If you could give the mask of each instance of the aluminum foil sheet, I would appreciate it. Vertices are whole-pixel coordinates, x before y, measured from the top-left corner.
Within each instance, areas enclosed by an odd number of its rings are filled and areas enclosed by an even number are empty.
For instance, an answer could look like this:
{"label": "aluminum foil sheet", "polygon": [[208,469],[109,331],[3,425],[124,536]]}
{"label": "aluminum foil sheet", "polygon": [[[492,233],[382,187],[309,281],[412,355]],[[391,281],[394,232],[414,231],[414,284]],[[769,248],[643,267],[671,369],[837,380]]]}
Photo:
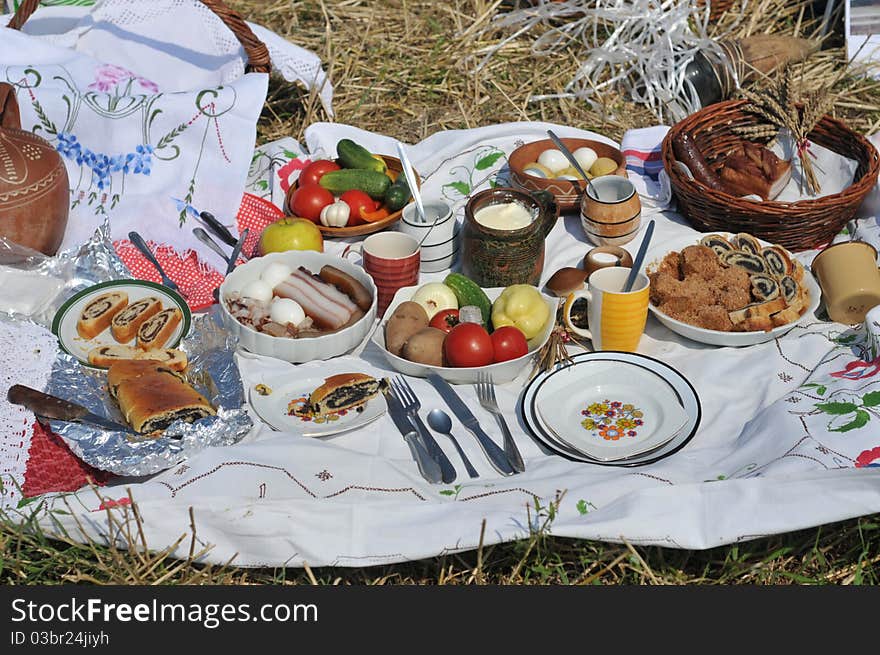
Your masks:
{"label": "aluminum foil sheet", "polygon": [[[233,444],[241,440],[251,430],[253,423],[246,410],[246,399],[243,384],[234,357],[236,345],[234,338],[223,329],[216,304],[213,311],[194,316],[191,330],[179,347],[186,352],[190,363],[186,373],[188,381],[217,408],[217,415],[199,420],[191,424],[179,421],[168,427],[160,437],[147,437],[133,432],[109,431],[85,424],[52,420],[49,424],[54,433],[62,437],[76,455],[95,468],[125,476],[146,476],[170,468],[206,448]],[[94,413],[125,425],[125,421],[106,387],[106,374],[81,365],[77,359],[62,352],[56,361],[45,392],[86,407]]]}

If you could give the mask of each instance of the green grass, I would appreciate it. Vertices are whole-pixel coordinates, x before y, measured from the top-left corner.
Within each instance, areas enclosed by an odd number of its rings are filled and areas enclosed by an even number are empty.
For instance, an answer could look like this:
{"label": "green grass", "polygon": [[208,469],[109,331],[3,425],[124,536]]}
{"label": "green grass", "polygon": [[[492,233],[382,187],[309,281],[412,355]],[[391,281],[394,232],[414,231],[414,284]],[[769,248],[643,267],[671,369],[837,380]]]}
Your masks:
{"label": "green grass", "polygon": [[[552,520],[526,539],[464,553],[395,565],[364,568],[243,569],[235,566],[209,567],[144,551],[141,535],[133,534],[128,549],[113,549],[75,539],[50,539],[30,524],[0,518],[0,584],[17,584],[463,584],[878,584],[880,551],[880,514],[810,529],[702,551],[637,546],[551,537]],[[479,0],[426,1],[318,0],[228,0],[232,8],[320,55],[334,84],[336,120],[414,143],[442,129],[458,129],[516,120],[541,120],[593,130],[618,140],[626,129],[655,123],[647,111],[612,93],[600,112],[575,100],[529,103],[530,94],[559,92],[579,65],[577,49],[543,59],[530,55],[528,39],[519,39],[497,55],[479,74],[472,71],[473,58],[503,35],[476,35],[498,4]],[[261,143],[287,135],[301,140],[305,128],[316,120],[328,120],[315,94],[273,77],[259,129]],[[880,125],[880,82],[848,76],[834,88],[840,94],[833,114],[870,134]],[[808,1],[756,0],[763,22],[754,31],[806,34],[809,24]],[[833,76],[845,63],[838,36],[808,69],[813,84]]]}

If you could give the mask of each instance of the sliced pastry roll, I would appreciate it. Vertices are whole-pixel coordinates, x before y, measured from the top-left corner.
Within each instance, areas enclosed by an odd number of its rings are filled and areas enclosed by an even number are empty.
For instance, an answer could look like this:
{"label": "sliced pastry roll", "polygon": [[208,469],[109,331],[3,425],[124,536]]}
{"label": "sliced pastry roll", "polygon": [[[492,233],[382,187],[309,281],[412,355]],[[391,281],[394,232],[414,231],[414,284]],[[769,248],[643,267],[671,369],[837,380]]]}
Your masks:
{"label": "sliced pastry roll", "polygon": [[160,363],[174,371],[183,371],[186,367],[188,362],[186,353],[181,350],[164,348],[144,351],[133,346],[121,344],[117,345],[101,346],[91,350],[88,355],[88,362],[94,366],[108,368],[119,361],[134,360],[147,360]]}
{"label": "sliced pastry roll", "polygon": [[703,237],[699,243],[704,246],[711,248],[719,257],[724,253],[734,250],[734,246],[723,236],[716,234],[711,234]]}
{"label": "sliced pastry roll", "polygon": [[115,315],[111,322],[111,331],[115,340],[121,343],[127,343],[136,337],[139,327],[150,318],[162,310],[162,301],[156,297],[148,297],[133,302]]}
{"label": "sliced pastry roll", "polygon": [[143,323],[137,331],[137,347],[144,350],[163,348],[184,316],[179,308],[175,307],[160,311]]}
{"label": "sliced pastry roll", "polygon": [[724,253],[720,258],[725,265],[730,266],[739,266],[745,269],[751,274],[764,273],[768,273],[767,265],[762,255],[737,250]]}
{"label": "sliced pastry roll", "polygon": [[769,275],[760,273],[751,275],[750,279],[752,294],[758,301],[767,301],[772,300],[780,296],[780,283],[773,277]]}
{"label": "sliced pastry roll", "polygon": [[359,373],[349,373],[336,375],[326,378],[323,384],[312,392],[309,399],[309,404],[313,413],[319,415],[351,408],[362,404],[379,393],[388,384],[386,379],[378,380],[368,375]]}
{"label": "sliced pastry roll", "polygon": [[762,249],[761,254],[767,264],[768,272],[778,278],[791,274],[793,270],[793,264],[791,258],[782,246],[773,245]]}
{"label": "sliced pastry roll", "polygon": [[746,233],[738,233],[731,240],[733,244],[738,250],[746,252],[753,255],[760,256],[762,248],[758,240],[750,234]]}
{"label": "sliced pastry roll", "polygon": [[[126,420],[138,433],[149,433],[164,429],[179,419],[190,423],[217,413],[208,400],[171,370],[156,362],[133,361],[114,364],[108,373],[108,383]],[[132,366],[145,364],[149,366]]]}
{"label": "sliced pastry roll", "polygon": [[128,295],[122,291],[110,291],[101,294],[88,301],[82,310],[77,323],[77,331],[80,337],[87,339],[92,339],[109,327],[115,315],[128,305]]}

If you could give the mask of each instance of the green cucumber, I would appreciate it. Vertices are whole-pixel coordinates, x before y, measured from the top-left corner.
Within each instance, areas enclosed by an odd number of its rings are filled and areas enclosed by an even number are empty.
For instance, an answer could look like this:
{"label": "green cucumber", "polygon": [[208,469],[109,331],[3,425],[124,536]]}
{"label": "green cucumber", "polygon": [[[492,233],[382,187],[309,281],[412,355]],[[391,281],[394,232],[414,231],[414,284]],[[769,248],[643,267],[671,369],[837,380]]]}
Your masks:
{"label": "green cucumber", "polygon": [[384,160],[374,155],[364,147],[356,143],[350,139],[341,139],[337,145],[337,152],[338,162],[343,168],[352,169],[361,169],[373,171],[383,174],[387,172],[387,166]]}
{"label": "green cucumber", "polygon": [[412,196],[411,192],[404,174],[400,173],[395,181],[389,186],[384,195],[384,203],[389,212],[395,212],[402,209],[409,201]]}
{"label": "green cucumber", "polygon": [[361,169],[343,169],[330,171],[321,176],[318,184],[337,196],[354,188],[363,191],[376,200],[382,200],[386,191],[391,184],[391,180],[386,174],[374,171]]}
{"label": "green cucumber", "polygon": [[491,301],[481,287],[468,277],[458,273],[451,273],[444,279],[443,283],[452,289],[459,302],[459,307],[470,305],[479,307],[483,318],[484,323],[487,327],[490,323],[491,311]]}

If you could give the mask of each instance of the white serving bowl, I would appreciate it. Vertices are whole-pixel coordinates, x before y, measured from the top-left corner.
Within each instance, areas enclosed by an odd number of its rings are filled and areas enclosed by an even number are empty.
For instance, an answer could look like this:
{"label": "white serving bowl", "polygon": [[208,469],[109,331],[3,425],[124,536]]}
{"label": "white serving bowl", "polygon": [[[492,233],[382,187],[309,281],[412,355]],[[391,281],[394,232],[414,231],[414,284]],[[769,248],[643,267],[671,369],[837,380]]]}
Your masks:
{"label": "white serving bowl", "polygon": [[[653,303],[649,303],[649,310],[664,326],[676,333],[691,340],[711,345],[726,347],[745,347],[771,341],[782,336],[804,320],[813,320],[820,303],[821,289],[808,267],[804,267],[804,275],[802,283],[810,293],[810,300],[807,308],[798,319],[767,331],[728,332],[702,328],[674,319],[657,308]],[[688,246],[697,244],[705,234],[718,234],[727,238],[732,237],[732,233],[720,232],[707,232],[691,236],[679,237],[661,244],[646,256],[646,271],[650,273],[656,270],[665,255],[673,251],[679,251]],[[765,247],[772,244],[758,238],[759,243]]]}
{"label": "white serving bowl", "polygon": [[[377,291],[374,281],[363,269],[342,258],[314,251],[290,251],[281,253],[273,253],[252,259],[236,268],[219,287],[220,303],[225,326],[237,337],[241,346],[252,353],[273,357],[294,363],[328,359],[347,353],[365,340],[375,321],[377,309]],[[249,283],[259,278],[263,270],[272,262],[280,262],[295,269],[301,265],[316,275],[324,265],[331,265],[354,277],[368,289],[374,300],[364,316],[352,325],[336,332],[315,337],[294,338],[276,337],[259,332],[237,321],[229,312],[225,300],[231,293],[239,292]]]}
{"label": "white serving bowl", "polygon": [[[472,384],[477,382],[479,373],[486,372],[497,385],[514,380],[525,368],[532,366],[539,351],[547,343],[554,326],[558,299],[541,293],[550,310],[550,314],[546,324],[539,334],[528,342],[529,349],[527,354],[515,359],[480,367],[439,367],[416,363],[390,353],[386,348],[384,330],[387,319],[402,302],[410,300],[419,286],[411,286],[398,289],[385,314],[386,319],[373,334],[372,340],[381,350],[393,368],[403,374],[418,377],[426,377],[429,372],[435,372],[452,384]],[[504,291],[503,287],[483,289],[492,302]]]}

